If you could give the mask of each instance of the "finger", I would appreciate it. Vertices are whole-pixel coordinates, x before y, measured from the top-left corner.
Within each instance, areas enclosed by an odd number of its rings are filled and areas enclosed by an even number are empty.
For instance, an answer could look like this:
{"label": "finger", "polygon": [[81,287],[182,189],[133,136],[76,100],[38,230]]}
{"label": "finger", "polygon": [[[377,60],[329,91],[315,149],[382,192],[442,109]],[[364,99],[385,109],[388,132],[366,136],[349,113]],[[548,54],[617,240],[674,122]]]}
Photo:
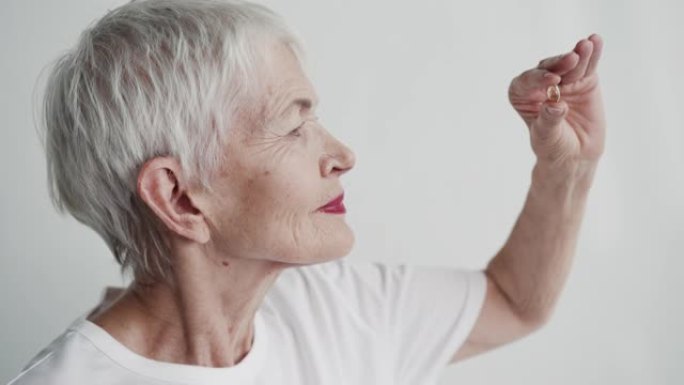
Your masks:
{"label": "finger", "polygon": [[601,37],[597,34],[593,34],[588,38],[593,44],[593,50],[592,55],[586,70],[585,76],[589,76],[596,72],[597,67],[600,59],[603,47],[603,41]]}
{"label": "finger", "polygon": [[560,84],[561,76],[545,70],[535,68],[526,71],[513,79],[510,89],[510,93],[512,97],[523,98],[527,101],[532,101],[541,102],[547,99],[546,90],[548,86]]}
{"label": "finger", "polygon": [[558,103],[544,103],[541,108],[539,115],[533,125],[534,135],[541,140],[547,140],[558,136],[560,130],[560,126],[568,110],[568,106],[563,100]]}
{"label": "finger", "polygon": [[561,75],[563,75],[572,69],[575,68],[579,60],[579,56],[575,51],[567,53],[546,59],[540,61],[537,68],[544,69],[555,73]]}
{"label": "finger", "polygon": [[582,78],[586,72],[593,49],[593,43],[588,40],[584,39],[578,42],[574,50],[580,57],[579,61],[575,67],[564,75],[562,79],[561,84],[569,84],[574,82]]}

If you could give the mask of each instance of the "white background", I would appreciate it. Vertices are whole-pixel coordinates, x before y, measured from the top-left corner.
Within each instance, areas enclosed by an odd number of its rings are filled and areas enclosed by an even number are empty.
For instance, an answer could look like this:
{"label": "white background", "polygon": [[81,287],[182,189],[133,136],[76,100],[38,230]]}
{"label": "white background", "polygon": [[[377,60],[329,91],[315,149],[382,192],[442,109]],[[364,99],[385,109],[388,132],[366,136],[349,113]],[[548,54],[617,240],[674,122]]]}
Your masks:
{"label": "white background", "polygon": [[[507,102],[506,91],[511,79],[543,58],[572,50],[576,41],[597,31],[606,41],[599,70],[607,112],[608,129],[607,148],[590,195],[573,270],[552,321],[537,334],[446,369],[441,384],[684,384],[684,300],[684,68],[684,3],[676,1],[540,1],[460,2],[447,0],[395,1],[270,0],[267,4],[282,15],[306,42],[312,80],[321,98],[319,114],[329,129],[357,153],[357,167],[345,176],[347,216],[358,241],[349,258],[482,268],[506,239],[524,201],[534,160],[526,127]],[[9,380],[36,352],[97,301],[105,285],[123,285],[116,264],[96,234],[70,218],[58,216],[48,201],[43,153],[33,127],[32,95],[40,70],[76,41],[79,32],[109,9],[124,2],[110,0],[5,0],[0,11],[0,117],[1,221],[0,256],[0,384]]]}

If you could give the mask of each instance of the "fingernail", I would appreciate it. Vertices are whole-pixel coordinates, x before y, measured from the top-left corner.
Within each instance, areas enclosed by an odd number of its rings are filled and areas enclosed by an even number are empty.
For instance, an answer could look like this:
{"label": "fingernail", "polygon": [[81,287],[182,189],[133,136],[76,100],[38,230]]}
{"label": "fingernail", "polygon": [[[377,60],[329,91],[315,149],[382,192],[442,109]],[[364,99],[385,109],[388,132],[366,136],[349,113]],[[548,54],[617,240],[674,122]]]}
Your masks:
{"label": "fingernail", "polygon": [[546,105],[545,108],[547,112],[548,113],[552,115],[558,115],[562,113],[563,109],[560,107],[553,107],[549,105]]}

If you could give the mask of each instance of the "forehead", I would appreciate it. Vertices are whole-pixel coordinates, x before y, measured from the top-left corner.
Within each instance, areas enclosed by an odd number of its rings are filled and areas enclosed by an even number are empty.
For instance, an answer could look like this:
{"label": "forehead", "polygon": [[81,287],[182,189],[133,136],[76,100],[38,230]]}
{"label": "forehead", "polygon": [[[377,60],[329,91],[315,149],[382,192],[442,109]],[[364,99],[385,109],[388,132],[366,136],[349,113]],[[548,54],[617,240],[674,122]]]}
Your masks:
{"label": "forehead", "polygon": [[294,104],[315,106],[318,100],[315,90],[305,73],[298,59],[290,47],[278,42],[269,44],[264,59],[263,73],[264,83],[263,112],[266,122],[275,119]]}

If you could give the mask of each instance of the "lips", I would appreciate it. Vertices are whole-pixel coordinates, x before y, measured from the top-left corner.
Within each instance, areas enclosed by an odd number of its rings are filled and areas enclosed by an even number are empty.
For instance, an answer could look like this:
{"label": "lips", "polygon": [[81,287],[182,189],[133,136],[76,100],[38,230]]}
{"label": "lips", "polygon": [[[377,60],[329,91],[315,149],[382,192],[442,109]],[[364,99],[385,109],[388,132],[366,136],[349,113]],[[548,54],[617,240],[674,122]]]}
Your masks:
{"label": "lips", "polygon": [[347,213],[343,203],[344,192],[337,197],[320,208],[319,207],[319,211],[330,213]]}

